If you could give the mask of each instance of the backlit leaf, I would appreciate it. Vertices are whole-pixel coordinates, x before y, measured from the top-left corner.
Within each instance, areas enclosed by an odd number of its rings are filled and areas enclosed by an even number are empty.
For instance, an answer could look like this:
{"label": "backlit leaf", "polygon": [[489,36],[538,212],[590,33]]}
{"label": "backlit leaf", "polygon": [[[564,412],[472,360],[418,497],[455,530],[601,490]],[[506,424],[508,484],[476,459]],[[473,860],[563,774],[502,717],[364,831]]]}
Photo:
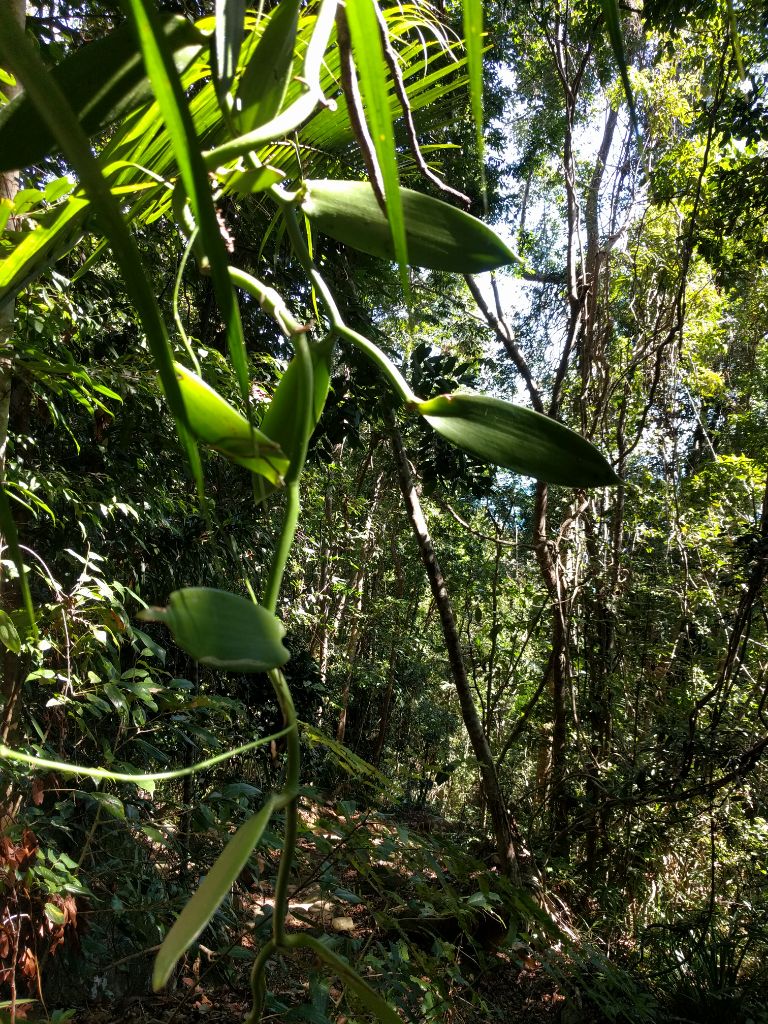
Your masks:
{"label": "backlit leaf", "polygon": [[228,592],[210,588],[196,587],[175,591],[170,595],[168,607],[163,608],[151,607],[138,614],[141,619],[165,623],[182,649],[203,664],[239,672],[257,672],[280,666],[287,662],[289,653],[282,643],[285,632],[284,626],[276,616],[249,600]]}
{"label": "backlit leaf", "polygon": [[159,108],[171,142],[180,173],[200,236],[202,248],[210,261],[210,273],[218,306],[225,325],[228,348],[243,399],[247,400],[249,385],[247,358],[239,309],[227,271],[228,257],[212,197],[208,175],[200,148],[192,114],[161,28],[158,13],[152,0],[127,0],[126,5],[133,20]]}
{"label": "backlit leaf", "polygon": [[404,293],[408,294],[408,280],[405,268],[408,263],[408,241],[406,227],[407,218],[404,210],[399,181],[397,158],[388,88],[389,75],[384,56],[376,7],[377,0],[351,0],[346,6],[346,12],[366,119],[374,147],[383,183],[387,212],[386,218],[379,210],[392,242],[393,257],[398,262]]}
{"label": "backlit leaf", "polygon": [[[301,384],[301,368],[299,358],[294,356],[282,377],[262,421],[262,429],[279,444],[282,451],[291,459],[295,458],[307,438],[300,437],[305,419],[298,402]],[[311,430],[315,428],[321,416],[329,390],[332,354],[332,345],[314,345],[311,349],[313,372],[313,406],[311,418]]]}
{"label": "backlit leaf", "polygon": [[125,820],[125,808],[121,800],[116,795],[96,791],[87,794],[88,798],[98,804],[105,813],[114,818],[121,820]]}
{"label": "backlit leaf", "polygon": [[438,433],[457,446],[471,452],[482,460],[547,482],[572,486],[601,486],[618,484],[619,480],[603,455],[590,442],[555,420],[534,411],[494,398],[481,395],[456,393],[417,404],[415,408]]}
{"label": "backlit leaf", "polygon": [[0,609],[0,641],[7,649],[16,654],[20,653],[21,643],[20,638],[14,622],[8,613],[4,610]]}
{"label": "backlit leaf", "polygon": [[246,6],[245,0],[216,0],[215,8],[216,14],[216,22],[214,38],[215,46],[215,70],[220,87],[224,91],[228,90],[234,78],[244,34],[244,22]]}
{"label": "backlit leaf", "polygon": [[471,108],[475,127],[478,158],[482,167],[484,150],[483,123],[483,67],[482,63],[483,45],[483,0],[463,0],[463,26],[469,78]]}
{"label": "backlit leaf", "polygon": [[[475,274],[520,261],[516,255],[488,225],[468,214],[440,200],[406,189],[401,189],[400,193],[405,217],[409,260],[412,265],[467,274]],[[387,221],[378,206],[371,186],[363,181],[307,181],[307,193],[302,205],[303,211],[320,231],[359,250],[384,259],[393,260],[395,255]]]}
{"label": "backlit leaf", "polygon": [[260,38],[242,76],[237,90],[238,110],[238,120],[241,131],[246,132],[266,123],[276,116],[282,106],[291,76],[294,49],[300,6],[297,0],[282,0],[270,14]]}
{"label": "backlit leaf", "polygon": [[247,419],[233,407],[201,378],[177,362],[174,366],[192,432],[198,439],[221,453],[231,460],[268,479],[272,484],[279,485],[289,464],[279,445],[263,432],[251,426]]}

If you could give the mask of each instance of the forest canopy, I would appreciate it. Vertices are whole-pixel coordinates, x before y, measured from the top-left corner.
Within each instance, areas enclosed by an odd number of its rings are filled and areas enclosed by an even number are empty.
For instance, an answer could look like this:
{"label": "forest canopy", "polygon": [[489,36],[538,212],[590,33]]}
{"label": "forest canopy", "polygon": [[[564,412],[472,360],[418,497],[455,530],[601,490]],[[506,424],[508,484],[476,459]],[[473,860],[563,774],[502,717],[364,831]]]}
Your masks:
{"label": "forest canopy", "polygon": [[589,0],[387,4],[369,0],[70,3],[0,3],[0,1020],[116,1020],[132,996],[162,1020],[191,1012],[223,1020],[400,1021],[765,1021],[768,950],[768,615],[764,598],[768,559],[768,16],[762,3]]}

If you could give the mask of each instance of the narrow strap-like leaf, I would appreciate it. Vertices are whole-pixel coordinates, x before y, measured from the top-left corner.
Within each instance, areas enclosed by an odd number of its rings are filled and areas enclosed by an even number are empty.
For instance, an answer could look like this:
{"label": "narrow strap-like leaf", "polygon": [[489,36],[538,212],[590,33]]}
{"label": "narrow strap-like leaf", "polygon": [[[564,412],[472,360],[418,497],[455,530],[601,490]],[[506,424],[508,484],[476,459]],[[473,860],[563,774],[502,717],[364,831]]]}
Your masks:
{"label": "narrow strap-like leaf", "polygon": [[69,161],[77,173],[106,234],[121,271],[126,289],[139,316],[182,442],[198,486],[198,492],[202,492],[202,472],[198,452],[187,428],[185,410],[174,371],[172,351],[163,319],[152,288],[144,272],[140,256],[126,225],[120,207],[91,151],[87,137],[58,85],[53,81],[12,16],[9,6],[0,3],[0,53],[15,72]]}
{"label": "narrow strap-like leaf", "polygon": [[[49,72],[66,96],[84,131],[89,135],[125,116],[132,110],[154,99],[135,38],[128,25],[123,24],[105,37],[88,43],[63,60]],[[0,171],[25,167],[37,162],[57,149],[56,138],[27,93],[21,93],[0,110]],[[204,37],[187,19],[177,15],[162,14],[161,29],[179,70],[188,66],[204,45]]]}
{"label": "narrow strap-like leaf", "polygon": [[346,6],[346,13],[367,120],[383,181],[387,210],[387,217],[392,235],[395,258],[398,264],[403,289],[407,296],[409,291],[407,268],[408,258],[405,221],[400,194],[397,159],[388,86],[388,73],[380,39],[379,21],[375,7],[376,0],[349,0]]}
{"label": "narrow strap-like leaf", "polygon": [[215,8],[216,16],[216,23],[214,36],[215,44],[215,71],[221,92],[225,93],[230,87],[236,71],[244,34],[244,24],[246,5],[245,0],[216,0]]}
{"label": "narrow strap-like leaf", "polygon": [[468,68],[471,107],[475,127],[478,158],[484,187],[484,150],[483,117],[483,0],[463,0],[463,26]]}
{"label": "narrow strap-like leaf", "polygon": [[125,0],[137,34],[162,116],[170,138],[185,188],[189,197],[202,246],[210,261],[211,275],[219,308],[225,323],[229,350],[245,406],[249,408],[249,376],[246,351],[239,309],[227,271],[227,255],[211,194],[208,177],[193,122],[181,84],[160,30],[158,14],[151,0]]}
{"label": "narrow strap-like leaf", "polygon": [[165,938],[156,957],[153,974],[153,987],[156,992],[166,984],[178,960],[191,945],[207,925],[246,864],[253,850],[259,841],[276,806],[276,798],[272,797],[259,812],[242,825],[229,842],[177,919]]}
{"label": "narrow strap-like leaf", "polygon": [[237,93],[239,108],[237,116],[241,130],[247,132],[270,121],[279,113],[289,82],[293,60],[300,5],[298,0],[281,0],[277,7],[271,12],[259,40],[241,78]]}

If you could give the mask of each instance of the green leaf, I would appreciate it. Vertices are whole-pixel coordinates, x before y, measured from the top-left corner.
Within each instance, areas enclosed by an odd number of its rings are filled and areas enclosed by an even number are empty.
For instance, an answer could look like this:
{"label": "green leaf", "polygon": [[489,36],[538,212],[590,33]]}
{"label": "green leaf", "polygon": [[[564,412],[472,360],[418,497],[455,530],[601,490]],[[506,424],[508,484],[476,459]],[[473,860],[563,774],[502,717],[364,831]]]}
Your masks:
{"label": "green leaf", "polygon": [[398,1014],[349,964],[330,949],[328,945],[313,937],[305,934],[293,934],[286,937],[286,945],[292,948],[308,948],[322,961],[331,968],[336,976],[352,989],[368,1011],[385,1024],[402,1024],[402,1020]]}
{"label": "green leaf", "polygon": [[60,86],[47,72],[6,5],[0,4],[0,52],[21,80],[27,93],[47,126],[60,145],[66,157],[77,173],[109,241],[121,271],[125,288],[133,303],[145,330],[148,344],[159,373],[164,391],[176,421],[176,427],[198,487],[198,493],[202,496],[202,472],[198,453],[187,430],[184,407],[173,370],[171,349],[165,325],[152,287],[146,277],[136,244],[127,227],[120,206],[90,149],[88,141]]}
{"label": "green leaf", "polygon": [[264,477],[275,485],[280,485],[289,463],[279,445],[263,432],[252,426],[244,416],[227,403],[225,399],[198,376],[176,362],[174,366],[192,432],[200,440],[235,462]]}
{"label": "green leaf", "polygon": [[120,820],[125,820],[125,809],[121,800],[112,794],[96,791],[87,794],[88,798],[96,803],[110,816]]}
{"label": "green leaf", "polygon": [[398,264],[404,293],[408,296],[408,238],[406,230],[407,216],[405,212],[399,181],[397,158],[388,88],[389,74],[383,52],[377,8],[377,0],[353,0],[345,8],[366,117],[383,182],[387,213],[386,218],[379,212],[391,238],[394,258]]}
{"label": "green leaf", "polygon": [[603,455],[589,442],[557,421],[534,411],[483,395],[456,393],[413,405],[416,409],[438,433],[457,446],[471,452],[483,461],[552,483],[581,487],[614,485],[620,482]]}
{"label": "green leaf", "polygon": [[298,0],[282,0],[269,16],[260,38],[241,78],[237,92],[239,128],[243,132],[248,132],[268,122],[277,115],[282,105],[290,81],[293,63],[293,57],[300,6]]}
{"label": "green leaf", "polygon": [[157,828],[151,825],[142,825],[141,830],[155,843],[167,848],[170,846],[169,840],[167,836]]}
{"label": "green leaf", "polygon": [[19,635],[15,625],[9,614],[5,611],[0,609],[0,640],[6,648],[15,654],[19,654],[21,647],[21,643]]}
{"label": "green leaf", "polygon": [[[89,135],[123,117],[131,110],[153,100],[153,93],[135,37],[129,25],[124,23],[108,35],[83,46],[53,69],[51,75],[65,94],[84,131]],[[27,93],[21,93],[0,110],[0,172],[34,164],[58,149],[58,141]],[[206,41],[187,18],[164,13],[161,22],[163,34],[180,70],[186,68],[199,53]]]}
{"label": "green leaf", "polygon": [[279,619],[262,607],[235,594],[215,589],[198,587],[181,589],[172,593],[167,608],[149,608],[139,613],[139,617],[146,621],[161,621],[167,625],[181,648],[197,660],[208,665],[240,672],[257,672],[284,665],[289,659],[289,651],[281,644],[286,631]]}
{"label": "green leaf", "polygon": [[483,9],[482,0],[463,0],[463,27],[469,79],[471,108],[475,125],[477,150],[481,168],[483,167],[484,151],[483,120]]}
{"label": "green leaf", "polygon": [[250,169],[236,173],[230,176],[226,184],[226,191],[233,192],[238,195],[248,195],[266,190],[275,184],[279,183],[285,176],[283,172],[268,166],[261,166],[255,169]]}
{"label": "green leaf", "polygon": [[[520,261],[516,255],[489,226],[476,218],[440,200],[406,189],[401,189],[402,208],[405,214],[409,260],[412,265],[466,274],[475,274]],[[363,182],[325,180],[306,181],[307,191],[302,206],[304,212],[319,230],[335,239],[376,257],[392,260],[395,256],[386,219],[379,209],[371,186]]]}
{"label": "green leaf", "polygon": [[21,549],[19,545],[17,529],[10,508],[4,484],[0,483],[0,534],[5,540],[11,556],[19,574],[19,582],[26,612],[29,620],[31,633],[34,639],[39,638],[35,613]]}
{"label": "green leaf", "polygon": [[201,246],[210,260],[210,272],[217,303],[226,328],[228,348],[244,402],[248,402],[249,386],[248,366],[240,312],[228,274],[228,258],[211,192],[209,180],[190,108],[162,32],[158,14],[152,0],[127,0],[126,5],[133,20],[164,124],[167,130],[200,235]]}
{"label": "green leaf", "polygon": [[[304,412],[298,404],[302,386],[302,369],[300,357],[294,356],[290,362],[277,387],[261,424],[262,429],[279,444],[280,448],[292,461],[298,456],[309,439],[302,436],[305,421]],[[333,349],[331,344],[322,343],[310,347],[313,370],[313,406],[310,422],[310,435],[316,426],[322,413],[329,392]]]}
{"label": "green leaf", "polygon": [[259,841],[268,823],[275,806],[275,799],[271,798],[262,809],[242,825],[228,843],[197,890],[182,911],[164,940],[156,957],[153,974],[153,987],[156,992],[166,984],[177,961],[191,945],[206,926],[245,866],[253,850]]}
{"label": "green leaf", "polygon": [[24,288],[48,266],[52,264],[71,249],[81,237],[89,206],[88,200],[81,196],[70,196],[66,202],[48,211],[41,217],[36,218],[37,226],[32,230],[24,231],[12,252],[0,261],[0,302],[13,296]]}
{"label": "green leaf", "polygon": [[45,904],[44,909],[44,913],[52,925],[60,925],[64,924],[66,920],[66,916],[62,909],[56,905],[50,902]]}
{"label": "green leaf", "polygon": [[104,684],[104,691],[117,711],[123,711],[127,710],[128,704],[124,695],[111,681]]}
{"label": "green leaf", "polygon": [[215,17],[216,21],[214,38],[215,44],[215,70],[218,82],[222,91],[227,92],[234,78],[244,34],[245,0],[215,0]]}

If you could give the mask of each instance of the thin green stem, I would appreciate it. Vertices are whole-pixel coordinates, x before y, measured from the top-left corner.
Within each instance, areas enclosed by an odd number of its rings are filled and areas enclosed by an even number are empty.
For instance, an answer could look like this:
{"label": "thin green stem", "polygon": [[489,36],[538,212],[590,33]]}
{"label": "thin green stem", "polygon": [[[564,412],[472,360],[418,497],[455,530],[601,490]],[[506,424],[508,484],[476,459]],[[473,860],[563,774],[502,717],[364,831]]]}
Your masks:
{"label": "thin green stem", "polygon": [[[248,290],[273,316],[293,340],[296,360],[301,371],[297,399],[297,414],[301,419],[299,435],[301,439],[285,477],[287,494],[284,521],[266,585],[263,603],[268,610],[274,613],[298,522],[300,507],[299,481],[306,457],[309,438],[313,425],[313,406],[314,380],[312,358],[306,333],[287,309],[280,296],[251,276],[235,270],[230,272],[232,281]],[[298,794],[301,765],[301,755],[297,716],[290,690],[280,669],[273,669],[268,674],[284,719],[286,742],[286,777],[280,797],[286,801],[283,845],[275,888],[272,939],[262,949],[254,965],[252,975],[253,1007],[247,1021],[256,1022],[260,1018],[264,1002],[265,986],[263,975],[264,966],[275,950],[285,945],[285,920],[288,909],[288,888],[295,855],[298,832]]]}
{"label": "thin green stem", "polygon": [[51,760],[24,753],[0,744],[0,758],[58,772],[102,780],[130,782],[134,783],[163,781],[181,778],[203,770],[281,738],[289,732],[287,727],[275,733],[232,749],[184,768],[156,773],[133,773],[115,772],[102,767],[89,767]]}
{"label": "thin green stem", "polygon": [[258,1024],[262,1016],[266,997],[266,984],[264,976],[264,969],[267,962],[277,949],[274,939],[270,938],[260,950],[255,959],[252,967],[250,980],[252,996],[252,1008],[243,1024]]}
{"label": "thin green stem", "polygon": [[289,310],[279,292],[260,281],[251,275],[233,266],[229,266],[229,275],[232,282],[250,294],[259,304],[276,322],[286,337],[291,338],[303,332],[304,328]]}
{"label": "thin green stem", "polygon": [[298,481],[286,481],[286,503],[284,517],[281,532],[273,558],[262,604],[268,611],[275,612],[284,573],[297,528],[300,509],[300,498]]}
{"label": "thin green stem", "polygon": [[295,201],[293,197],[288,197],[274,186],[271,193],[283,209],[287,230],[293,249],[303,268],[309,276],[325,307],[333,330],[337,335],[349,341],[366,354],[377,366],[405,404],[419,403],[421,399],[413,392],[408,383],[394,364],[380,348],[363,335],[347,326],[339,310],[332,292],[312,260],[306,243],[301,233],[295,211]]}
{"label": "thin green stem", "polygon": [[199,362],[193,350],[179,311],[179,303],[180,289],[183,277],[189,257],[193,249],[198,232],[195,226],[186,244],[175,280],[173,296],[173,314],[181,340],[194,367],[197,374],[201,374]]}

